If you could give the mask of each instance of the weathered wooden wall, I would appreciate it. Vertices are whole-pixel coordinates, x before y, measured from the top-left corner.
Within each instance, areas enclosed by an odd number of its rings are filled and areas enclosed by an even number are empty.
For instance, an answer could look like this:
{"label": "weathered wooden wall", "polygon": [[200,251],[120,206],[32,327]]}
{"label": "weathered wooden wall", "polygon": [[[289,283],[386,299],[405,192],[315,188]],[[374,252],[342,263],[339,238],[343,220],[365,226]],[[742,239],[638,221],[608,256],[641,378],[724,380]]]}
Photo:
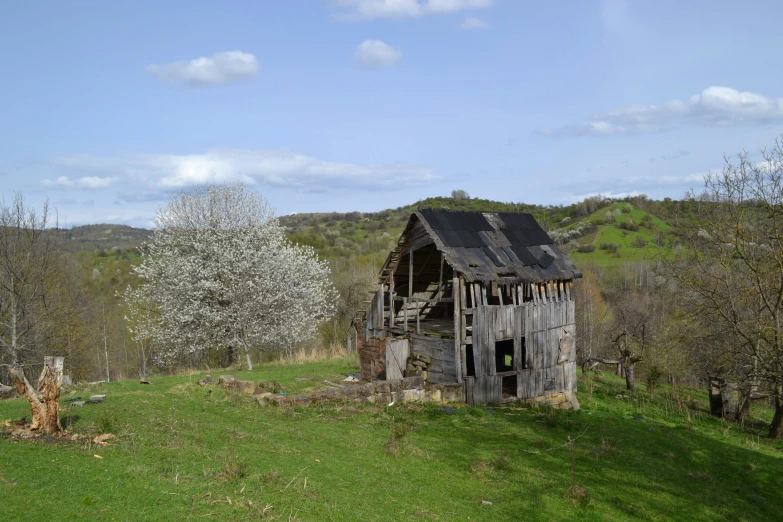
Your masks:
{"label": "weathered wooden wall", "polygon": [[457,378],[454,345],[454,339],[435,336],[413,334],[411,337],[411,353],[415,353],[431,357],[432,360],[428,368],[428,381],[435,383],[446,383],[457,382]]}
{"label": "weathered wooden wall", "polygon": [[386,338],[386,344],[385,363],[387,380],[403,379],[407,361],[410,354],[410,343],[408,339],[402,339]]}
{"label": "weathered wooden wall", "polygon": [[495,352],[496,342],[508,339],[514,339],[514,371],[517,375],[517,399],[528,399],[550,393],[576,390],[576,349],[574,340],[575,330],[574,321],[575,317],[574,300],[568,299],[528,302],[518,305],[496,306],[476,306],[473,310],[472,338],[475,377],[466,377],[466,402],[473,404],[499,404],[502,399],[502,377],[510,372],[498,375],[495,363]]}

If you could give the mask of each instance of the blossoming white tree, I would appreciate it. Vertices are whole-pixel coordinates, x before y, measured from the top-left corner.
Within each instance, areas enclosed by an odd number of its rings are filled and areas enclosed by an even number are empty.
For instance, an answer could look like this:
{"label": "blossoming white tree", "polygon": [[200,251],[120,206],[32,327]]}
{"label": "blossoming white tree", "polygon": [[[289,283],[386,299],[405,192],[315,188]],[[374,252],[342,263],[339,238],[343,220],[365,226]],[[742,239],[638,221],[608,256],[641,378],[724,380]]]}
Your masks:
{"label": "blossoming white tree", "polygon": [[124,293],[130,311],[129,318],[130,326],[137,340],[148,339],[154,346],[154,359],[158,364],[167,365],[188,356],[196,359],[212,348],[244,351],[248,366],[252,368],[251,352],[262,347],[290,350],[293,343],[312,337],[320,320],[328,319],[333,312],[335,297],[328,266],[319,260],[311,248],[292,244],[286,238],[267,201],[240,184],[210,186],[176,196],[156,216],[154,238],[145,246],[142,264],[135,270],[143,284]]}

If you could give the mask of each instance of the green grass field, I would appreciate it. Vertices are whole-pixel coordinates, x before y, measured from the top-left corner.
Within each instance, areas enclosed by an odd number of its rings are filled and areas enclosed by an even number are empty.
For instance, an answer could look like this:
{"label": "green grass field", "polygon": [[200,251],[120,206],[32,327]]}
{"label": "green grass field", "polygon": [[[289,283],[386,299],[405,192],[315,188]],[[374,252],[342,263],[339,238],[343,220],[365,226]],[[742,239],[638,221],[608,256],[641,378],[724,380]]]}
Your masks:
{"label": "green grass field", "polygon": [[[258,407],[250,398],[196,385],[199,374],[152,378],[152,387],[128,381],[69,391],[62,399],[102,392],[109,396],[104,403],[62,412],[64,422],[73,433],[113,433],[119,436],[103,448],[87,440],[14,440],[7,432],[0,436],[0,519],[5,520],[443,520],[780,520],[783,485],[782,445],[762,438],[769,410],[754,409],[754,425],[743,428],[706,415],[707,394],[700,390],[662,386],[653,398],[642,389],[618,400],[623,383],[611,374],[580,378],[581,412],[512,408],[457,407],[453,413],[432,405],[394,406],[339,404],[308,408]],[[267,365],[235,375],[260,381],[277,380],[289,394],[322,387],[321,382],[357,370],[351,359],[295,365]],[[0,420],[30,416],[24,398],[0,402]]]}
{"label": "green grass field", "polygon": [[[575,248],[571,250],[569,255],[576,263],[585,262],[605,267],[619,266],[629,262],[636,262],[655,259],[660,253],[655,241],[659,233],[665,242],[671,239],[670,235],[671,227],[660,219],[626,202],[619,202],[603,208],[581,221],[596,224],[596,230],[584,236],[578,240],[580,245],[594,245],[595,251],[586,253],[578,252]],[[641,227],[635,231],[621,229],[619,225],[629,220]],[[601,249],[601,244],[617,244],[619,248],[615,253]],[[614,223],[605,223],[605,213],[613,211],[617,213]],[[643,246],[635,244],[639,239],[644,240],[647,244]],[[565,228],[574,228],[576,223]]]}

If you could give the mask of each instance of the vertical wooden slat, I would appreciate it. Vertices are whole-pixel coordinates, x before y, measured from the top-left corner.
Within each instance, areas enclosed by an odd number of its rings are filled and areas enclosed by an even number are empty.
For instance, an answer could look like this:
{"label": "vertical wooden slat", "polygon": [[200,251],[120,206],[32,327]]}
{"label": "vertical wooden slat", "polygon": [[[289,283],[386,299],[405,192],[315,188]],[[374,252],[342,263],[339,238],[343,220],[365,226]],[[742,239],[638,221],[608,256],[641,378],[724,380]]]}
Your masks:
{"label": "vertical wooden slat", "polygon": [[454,346],[455,358],[455,372],[457,376],[457,381],[462,383],[462,358],[461,354],[462,348],[462,308],[460,300],[461,299],[460,284],[460,277],[455,270],[452,285],[452,293],[454,301],[453,311],[454,321],[454,334],[455,342]]}
{"label": "vertical wooden slat", "polygon": [[395,295],[395,288],[394,273],[392,273],[390,277],[389,288],[389,323],[390,327],[394,327],[395,315],[395,305],[394,301]]}
{"label": "vertical wooden slat", "polygon": [[465,286],[464,275],[460,274],[459,277],[459,284],[460,302],[460,306],[461,310],[465,310],[467,307],[466,291]]}
{"label": "vertical wooden slat", "polygon": [[404,299],[403,297],[403,302],[404,324],[404,329],[407,336],[408,326],[408,298],[406,297]]}
{"label": "vertical wooden slat", "polygon": [[437,300],[440,301],[443,296],[443,279],[444,259],[444,255],[441,251],[440,265],[439,280],[437,296]]}

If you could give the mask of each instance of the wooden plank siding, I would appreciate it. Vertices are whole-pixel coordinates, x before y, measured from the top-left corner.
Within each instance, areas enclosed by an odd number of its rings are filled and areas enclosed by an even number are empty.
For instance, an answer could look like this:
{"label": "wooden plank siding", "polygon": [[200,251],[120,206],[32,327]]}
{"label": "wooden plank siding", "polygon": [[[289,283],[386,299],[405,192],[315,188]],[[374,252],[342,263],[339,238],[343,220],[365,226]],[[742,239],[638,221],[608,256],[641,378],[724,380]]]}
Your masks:
{"label": "wooden plank siding", "polygon": [[[365,329],[365,341],[359,350],[362,377],[371,379],[387,375],[386,350],[404,340],[409,341],[409,352],[429,356],[428,381],[435,383],[463,382],[465,386],[465,399],[468,404],[481,405],[498,404],[503,401],[502,380],[509,372],[498,375],[496,364],[496,342],[513,339],[513,371],[517,376],[516,398],[525,400],[552,393],[576,390],[575,295],[570,281],[553,281],[541,283],[497,284],[494,289],[490,284],[466,280],[464,274],[450,272],[438,285],[436,296],[453,304],[453,333],[421,334],[405,330],[405,336],[383,339],[387,335],[385,321],[388,313],[384,306],[384,299],[391,289],[380,285],[368,308]],[[472,354],[465,349],[471,343],[475,377],[468,377],[465,358]],[[406,277],[409,297],[413,295],[411,277]],[[408,255],[408,274],[415,272]],[[451,295],[444,291],[451,283]]]}

